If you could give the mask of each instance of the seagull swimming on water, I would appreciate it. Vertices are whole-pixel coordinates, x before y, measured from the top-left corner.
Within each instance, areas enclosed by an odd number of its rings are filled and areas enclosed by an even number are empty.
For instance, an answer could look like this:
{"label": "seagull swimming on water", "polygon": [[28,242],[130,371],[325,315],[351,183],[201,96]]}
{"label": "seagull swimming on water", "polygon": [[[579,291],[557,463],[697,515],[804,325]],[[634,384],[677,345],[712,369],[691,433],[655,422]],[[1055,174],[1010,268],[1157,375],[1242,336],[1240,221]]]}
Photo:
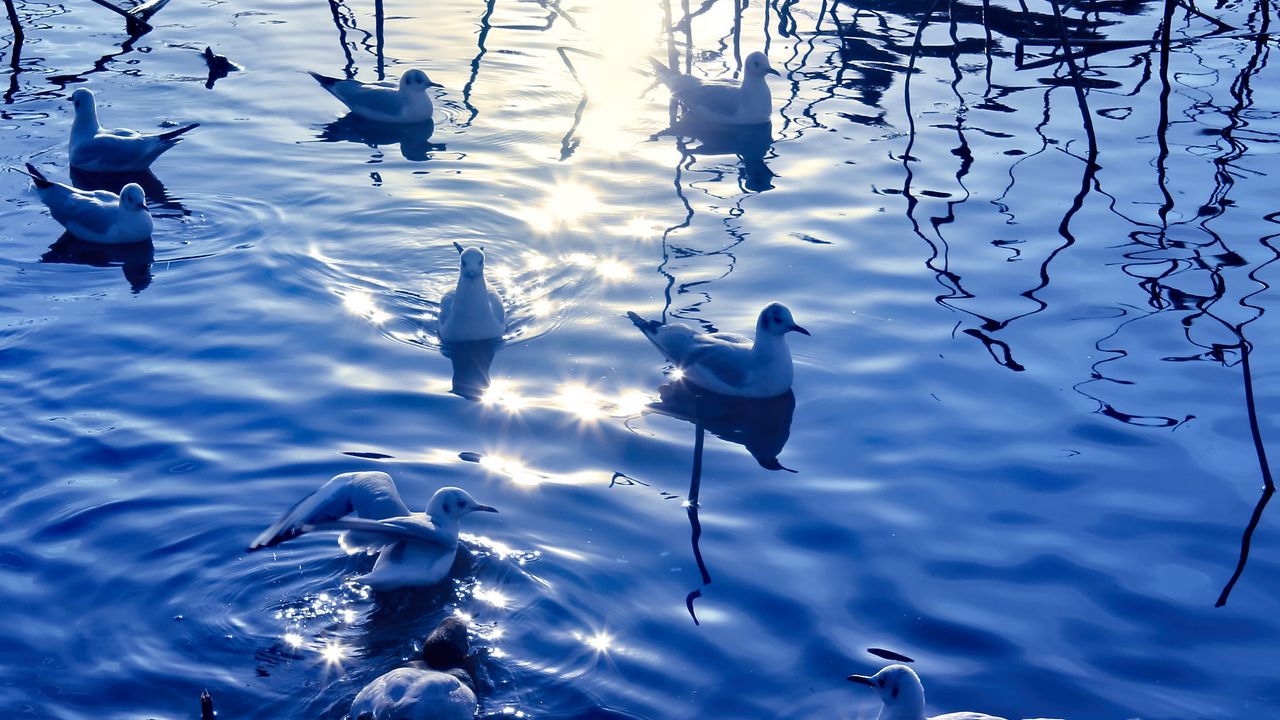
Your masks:
{"label": "seagull swimming on water", "polygon": [[765,54],[757,51],[747,55],[741,83],[737,86],[720,83],[706,83],[699,78],[681,73],[652,58],[650,60],[658,79],[670,89],[674,98],[696,119],[717,123],[739,125],[770,123],[773,111],[771,94],[766,82],[766,75],[781,75],[778,71],[772,68]]}
{"label": "seagull swimming on water", "polygon": [[105,190],[87,191],[49,180],[33,164],[27,163],[25,174],[32,178],[38,196],[49,209],[51,216],[71,234],[85,241],[104,244],[123,244],[150,241],[153,225],[142,187],[135,183],[126,184],[119,195]]}
{"label": "seagull swimming on water", "polygon": [[479,503],[463,489],[445,486],[435,491],[424,512],[412,512],[402,500],[391,477],[384,472],[341,473],[294,506],[252,541],[248,549],[252,551],[273,546],[313,530],[341,530],[340,545],[349,552],[381,549],[373,569],[356,580],[378,591],[405,587],[434,585],[445,578],[454,561],[458,544],[459,522],[462,517],[476,511],[498,512],[495,508]]}
{"label": "seagull swimming on water", "polygon": [[643,319],[633,311],[626,314],[669,361],[675,364],[687,381],[712,392],[733,396],[759,398],[775,397],[789,391],[793,378],[793,365],[790,350],[785,340],[785,334],[792,331],[810,335],[809,331],[796,324],[789,309],[780,303],[771,303],[762,310],[757,321],[754,341],[736,334],[700,332],[682,324],[667,324]]}
{"label": "seagull swimming on water", "polygon": [[101,173],[124,173],[145,171],[162,154],[178,143],[181,135],[199,126],[195,123],[157,134],[144,135],[129,129],[106,129],[101,126],[97,115],[96,100],[92,91],[86,88],[77,88],[71,96],[75,115],[70,133],[69,150],[70,166],[80,170]]}
{"label": "seagull swimming on water", "polygon": [[884,704],[877,720],[1005,720],[998,717],[978,712],[954,712],[925,718],[925,708],[924,689],[918,676],[913,669],[905,665],[895,664],[883,668],[872,676],[853,675],[847,676],[849,681],[869,686],[876,690]]}
{"label": "seagull swimming on water", "polygon": [[388,82],[366,83],[329,77],[310,72],[320,85],[358,116],[371,121],[404,124],[428,122],[432,120],[432,103],[426,88],[443,86],[430,80],[426,73],[418,69],[411,69],[402,75],[397,85]]}
{"label": "seagull swimming on water", "polygon": [[455,241],[454,245],[460,256],[459,274],[455,290],[445,294],[441,300],[441,309],[439,319],[439,333],[442,341],[451,343],[497,339],[501,338],[506,329],[505,311],[501,297],[487,286],[484,274],[485,255],[482,249],[477,247],[464,248]]}
{"label": "seagull swimming on water", "polygon": [[395,669],[377,678],[359,692],[353,702],[349,716],[355,720],[471,720],[475,715],[477,707],[474,678],[467,668],[469,648],[466,624],[455,616],[445,617],[424,641],[421,659]]}

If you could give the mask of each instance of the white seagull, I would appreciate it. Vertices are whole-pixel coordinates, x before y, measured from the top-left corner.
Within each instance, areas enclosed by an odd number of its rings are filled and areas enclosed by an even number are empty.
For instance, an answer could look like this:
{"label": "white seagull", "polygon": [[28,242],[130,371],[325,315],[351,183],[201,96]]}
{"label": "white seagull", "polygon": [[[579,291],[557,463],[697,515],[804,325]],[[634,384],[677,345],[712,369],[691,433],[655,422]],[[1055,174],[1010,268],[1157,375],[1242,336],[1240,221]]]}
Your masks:
{"label": "white seagull", "polygon": [[406,124],[427,122],[432,120],[432,103],[427,91],[427,87],[443,87],[429,79],[426,73],[417,69],[411,69],[402,75],[397,85],[389,82],[369,83],[333,78],[310,72],[323,88],[344,104],[356,115],[367,120],[378,122]]}
{"label": "white seagull", "polygon": [[694,118],[717,123],[739,125],[770,123],[773,111],[771,94],[766,82],[766,75],[781,75],[770,66],[766,54],[756,51],[747,56],[741,84],[736,86],[722,83],[705,83],[701,79],[681,73],[650,57],[657,78],[670,89],[673,96]]}
{"label": "white seagull", "polygon": [[27,175],[32,178],[39,198],[49,208],[51,216],[69,232],[82,240],[105,244],[123,244],[150,241],[153,225],[142,187],[135,183],[126,184],[119,195],[104,190],[88,191],[48,180],[37,168],[27,162]]}
{"label": "white seagull", "polygon": [[86,88],[80,88],[71,93],[75,116],[70,134],[69,151],[70,165],[79,170],[102,173],[124,173],[145,171],[163,153],[178,143],[181,135],[200,125],[195,123],[162,133],[145,135],[129,129],[107,129],[102,127],[98,120],[95,97],[92,91]]}
{"label": "white seagull", "polygon": [[682,324],[667,324],[646,320],[633,312],[626,314],[669,361],[675,364],[686,380],[704,389],[724,395],[758,398],[774,397],[785,393],[792,387],[793,365],[790,350],[785,340],[785,334],[794,331],[809,335],[808,331],[795,323],[789,308],[779,303],[771,303],[762,310],[757,322],[754,342],[742,336],[726,333],[704,333]]}
{"label": "white seagull", "polygon": [[485,256],[481,248],[474,247],[464,248],[455,241],[454,245],[460,255],[459,274],[455,290],[445,294],[442,299],[439,320],[439,333],[442,341],[451,343],[498,339],[502,337],[506,329],[505,313],[501,297],[487,286],[484,274]]}
{"label": "white seagull", "polygon": [[335,476],[319,489],[295,505],[250,543],[249,552],[269,547],[314,530],[343,530],[339,543],[349,552],[380,550],[373,570],[356,579],[376,590],[389,590],[404,587],[434,585],[445,578],[454,561],[458,544],[459,519],[475,511],[498,512],[495,508],[478,503],[464,490],[454,487],[443,487],[434,493],[424,513],[413,513],[402,501],[391,477],[384,472],[351,472]]}
{"label": "white seagull", "polygon": [[477,709],[474,679],[466,668],[469,646],[466,624],[452,615],[444,619],[425,640],[421,659],[391,671],[377,678],[359,692],[353,702],[349,716],[355,720],[472,720]]}
{"label": "white seagull", "polygon": [[998,717],[978,712],[953,712],[926,718],[925,709],[924,689],[918,676],[910,667],[898,663],[883,668],[872,676],[853,675],[847,676],[849,681],[867,685],[876,690],[884,704],[877,720],[1005,720]]}

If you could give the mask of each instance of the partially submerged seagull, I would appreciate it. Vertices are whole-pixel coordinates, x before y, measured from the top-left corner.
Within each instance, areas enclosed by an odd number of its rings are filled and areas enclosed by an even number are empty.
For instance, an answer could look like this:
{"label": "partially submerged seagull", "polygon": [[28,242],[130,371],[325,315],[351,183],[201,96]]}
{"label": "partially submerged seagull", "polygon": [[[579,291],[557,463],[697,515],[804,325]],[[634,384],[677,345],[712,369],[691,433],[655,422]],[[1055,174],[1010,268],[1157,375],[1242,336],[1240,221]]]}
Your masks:
{"label": "partially submerged seagull", "polygon": [[441,300],[441,309],[439,319],[439,333],[442,341],[451,343],[498,339],[502,337],[506,329],[505,311],[501,297],[487,286],[484,274],[485,256],[481,248],[474,247],[464,248],[455,241],[454,245],[460,256],[459,274],[455,290],[445,294]]}
{"label": "partially submerged seagull", "polygon": [[710,122],[739,125],[768,123],[772,116],[772,98],[766,82],[766,75],[780,75],[770,66],[767,56],[757,51],[747,55],[741,84],[706,83],[699,78],[681,73],[650,57],[657,78],[670,89],[674,98],[695,118]]}
{"label": "partially submerged seagull", "polygon": [[310,72],[320,85],[358,116],[372,121],[403,124],[428,122],[432,120],[432,103],[427,91],[427,87],[443,87],[429,79],[426,73],[417,69],[410,69],[400,78],[397,85],[388,82],[366,83],[329,77]]}
{"label": "partially submerged seagull", "polygon": [[147,208],[145,195],[141,186],[135,183],[126,184],[119,195],[105,190],[87,191],[49,180],[33,164],[27,163],[25,174],[32,178],[38,196],[49,209],[52,217],[73,235],[85,241],[106,244],[123,244],[150,241],[154,224]]}
{"label": "partially submerged seagull", "polygon": [[145,135],[129,129],[107,129],[102,127],[98,120],[95,95],[88,88],[78,88],[72,94],[75,115],[70,135],[69,148],[70,165],[76,169],[100,173],[125,173],[145,171],[163,153],[178,143],[181,135],[200,125],[195,123],[157,134]]}
{"label": "partially submerged seagull", "polygon": [[894,664],[883,668],[872,676],[853,675],[847,676],[849,681],[867,685],[876,690],[884,705],[878,717],[879,720],[1005,720],[998,717],[978,712],[955,712],[926,718],[924,692],[921,682],[917,674],[908,665]]}
{"label": "partially submerged seagull", "polygon": [[356,580],[380,591],[405,587],[434,585],[446,577],[454,561],[458,544],[459,519],[475,511],[498,512],[495,508],[481,504],[459,487],[442,487],[434,493],[424,513],[411,511],[403,502],[391,477],[384,472],[352,472],[338,475],[298,503],[252,541],[248,549],[252,551],[274,546],[310,531],[321,530],[346,530],[338,541],[347,552],[380,551],[372,571]]}
{"label": "partially submerged seagull", "polygon": [[793,365],[790,350],[785,340],[785,334],[792,331],[810,335],[808,331],[795,323],[789,308],[779,303],[771,303],[762,310],[757,321],[754,341],[736,334],[700,332],[682,324],[668,324],[646,320],[633,312],[628,312],[628,317],[660,351],[671,362],[682,372],[684,379],[707,390],[725,395],[759,398],[773,397],[785,393],[792,387]]}
{"label": "partially submerged seagull", "polygon": [[353,702],[349,716],[356,720],[472,720],[477,709],[474,679],[467,667],[469,647],[466,624],[456,617],[451,616],[444,619],[425,640],[421,659],[391,671],[377,678],[359,692]]}

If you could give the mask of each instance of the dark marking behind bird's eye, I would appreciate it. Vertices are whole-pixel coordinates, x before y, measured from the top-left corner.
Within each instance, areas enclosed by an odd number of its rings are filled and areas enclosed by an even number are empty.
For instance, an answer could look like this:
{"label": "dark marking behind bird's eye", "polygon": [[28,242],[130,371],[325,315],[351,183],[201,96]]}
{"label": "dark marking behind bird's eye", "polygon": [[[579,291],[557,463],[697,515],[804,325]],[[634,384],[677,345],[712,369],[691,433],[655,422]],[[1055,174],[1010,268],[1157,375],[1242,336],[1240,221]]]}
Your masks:
{"label": "dark marking behind bird's eye", "polygon": [[890,696],[894,699],[896,699],[899,695],[900,688],[897,686],[895,686],[892,691]]}

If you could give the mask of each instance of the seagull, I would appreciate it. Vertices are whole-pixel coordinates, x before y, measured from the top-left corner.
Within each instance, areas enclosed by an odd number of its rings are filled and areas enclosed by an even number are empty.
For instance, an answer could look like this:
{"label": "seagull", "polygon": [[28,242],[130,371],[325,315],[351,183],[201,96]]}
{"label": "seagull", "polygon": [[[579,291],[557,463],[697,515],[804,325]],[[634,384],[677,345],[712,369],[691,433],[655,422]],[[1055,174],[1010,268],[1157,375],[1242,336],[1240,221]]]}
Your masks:
{"label": "seagull", "polygon": [[724,395],[758,398],[774,397],[785,393],[792,387],[793,365],[790,351],[785,340],[785,334],[792,331],[810,335],[808,331],[795,323],[789,308],[779,303],[771,303],[762,310],[757,322],[754,342],[742,336],[726,333],[703,333],[681,324],[668,324],[646,320],[633,312],[626,313],[632,321],[670,362],[675,364],[687,381],[704,389]]}
{"label": "seagull", "polygon": [[69,148],[70,166],[80,170],[102,173],[124,173],[145,171],[163,153],[178,143],[181,135],[199,126],[197,122],[159,134],[145,135],[129,129],[105,129],[99,124],[94,93],[86,88],[79,88],[72,93],[75,116],[71,130]]}
{"label": "seagull", "polygon": [[439,320],[439,332],[441,340],[448,343],[497,339],[501,338],[506,329],[505,313],[501,297],[487,286],[484,275],[484,265],[485,257],[482,249],[477,247],[464,248],[455,241],[454,245],[460,255],[460,266],[456,290],[443,295]]}
{"label": "seagull", "polygon": [[998,717],[978,712],[955,712],[926,718],[924,711],[925,706],[924,689],[918,676],[908,665],[894,664],[883,668],[872,676],[853,675],[847,676],[849,681],[866,685],[876,689],[883,703],[883,707],[878,720],[1005,720]]}
{"label": "seagull", "polygon": [[51,216],[71,234],[85,241],[104,244],[124,244],[150,241],[153,225],[142,187],[135,183],[126,184],[119,195],[105,190],[87,191],[49,180],[33,164],[27,163],[25,174],[33,179],[37,194],[50,211]]}
{"label": "seagull", "polygon": [[737,86],[725,84],[706,84],[701,79],[681,73],[652,58],[650,60],[658,79],[670,89],[674,98],[695,118],[716,123],[737,125],[760,124],[770,122],[772,115],[772,98],[766,82],[766,75],[781,75],[778,71],[772,68],[765,54],[757,51],[747,55],[742,83]]}
{"label": "seagull", "polygon": [[432,102],[426,91],[428,87],[444,87],[428,79],[426,72],[412,68],[401,77],[397,86],[388,82],[370,83],[333,78],[310,72],[320,85],[358,116],[371,121],[404,124],[428,122],[432,120]]}
{"label": "seagull", "polygon": [[279,519],[254,539],[247,550],[252,551],[273,546],[313,530],[343,530],[339,543],[349,552],[380,550],[373,570],[356,579],[377,591],[436,584],[446,577],[454,561],[458,544],[459,519],[475,511],[498,512],[495,508],[478,503],[464,490],[454,487],[442,487],[434,493],[424,513],[413,513],[403,502],[391,477],[384,472],[352,472],[336,475],[319,489],[296,504]]}
{"label": "seagull", "polygon": [[425,639],[421,659],[391,671],[377,678],[359,692],[352,704],[350,715],[355,720],[472,720],[477,709],[474,679],[466,667],[469,648],[466,624],[456,617],[451,616],[444,619]]}

